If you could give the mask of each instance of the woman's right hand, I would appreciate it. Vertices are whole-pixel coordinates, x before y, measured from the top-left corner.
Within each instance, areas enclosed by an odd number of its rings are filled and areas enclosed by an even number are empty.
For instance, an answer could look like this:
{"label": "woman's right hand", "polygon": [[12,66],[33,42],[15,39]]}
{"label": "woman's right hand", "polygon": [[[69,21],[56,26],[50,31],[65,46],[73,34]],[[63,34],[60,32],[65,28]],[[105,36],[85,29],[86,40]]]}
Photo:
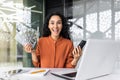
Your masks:
{"label": "woman's right hand", "polygon": [[32,50],[32,45],[28,43],[24,45],[24,49],[27,53],[31,53],[32,55],[32,61],[35,61],[33,62],[38,63],[38,59],[36,55],[36,52],[33,48]]}
{"label": "woman's right hand", "polygon": [[24,49],[27,53],[31,53],[32,51],[32,45],[28,43],[24,45]]}

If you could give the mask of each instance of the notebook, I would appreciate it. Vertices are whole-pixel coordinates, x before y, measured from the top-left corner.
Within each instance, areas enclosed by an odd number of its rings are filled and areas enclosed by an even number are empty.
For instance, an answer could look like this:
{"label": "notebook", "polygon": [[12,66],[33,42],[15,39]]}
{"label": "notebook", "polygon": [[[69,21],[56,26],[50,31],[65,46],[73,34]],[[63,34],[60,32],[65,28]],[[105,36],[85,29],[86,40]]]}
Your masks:
{"label": "notebook", "polygon": [[94,39],[91,39],[87,40],[85,47],[84,47],[82,55],[80,59],[79,58],[79,62],[78,69],[77,67],[74,71],[68,72],[68,71],[52,72],[51,74],[70,80],[86,80],[90,79],[89,80],[111,74],[114,68],[115,62],[117,58],[118,53],[120,53],[120,43],[119,41],[109,40],[102,40]]}

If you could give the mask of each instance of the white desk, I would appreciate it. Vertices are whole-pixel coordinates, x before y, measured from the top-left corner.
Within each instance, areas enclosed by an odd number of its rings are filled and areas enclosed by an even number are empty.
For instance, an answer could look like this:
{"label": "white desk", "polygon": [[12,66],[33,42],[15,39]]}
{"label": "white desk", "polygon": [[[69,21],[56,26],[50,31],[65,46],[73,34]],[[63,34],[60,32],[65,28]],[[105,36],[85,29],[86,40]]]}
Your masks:
{"label": "white desk", "polygon": [[[50,71],[46,74],[48,75],[42,76],[28,76],[24,74],[26,73],[20,74],[18,74],[11,77],[11,80],[66,80],[64,79],[53,75],[49,72],[58,71],[66,70],[67,71],[73,70],[75,69],[70,69],[66,68],[68,69],[64,68],[50,68]],[[113,72],[113,74],[106,76],[94,79],[91,80],[120,80],[120,70],[117,70]],[[27,69],[27,68],[26,67],[26,69]]]}

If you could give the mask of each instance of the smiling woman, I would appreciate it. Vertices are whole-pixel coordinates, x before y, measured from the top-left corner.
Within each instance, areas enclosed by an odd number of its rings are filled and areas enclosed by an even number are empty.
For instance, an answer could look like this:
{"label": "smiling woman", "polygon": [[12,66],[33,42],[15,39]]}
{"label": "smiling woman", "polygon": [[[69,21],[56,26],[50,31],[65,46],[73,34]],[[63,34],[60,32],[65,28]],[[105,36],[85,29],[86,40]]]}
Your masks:
{"label": "smiling woman", "polygon": [[62,29],[62,21],[60,17],[56,15],[52,16],[49,22],[48,28],[49,27],[51,33],[51,37],[56,40],[59,38],[59,35]]}
{"label": "smiling woman", "polygon": [[65,17],[59,13],[55,12],[52,13],[46,17],[46,18],[43,30],[43,36],[40,38],[39,39],[37,45],[36,50],[33,50],[31,44],[28,44],[24,45],[24,48],[26,52],[30,52],[32,56],[32,60],[35,67],[53,68],[74,68],[75,66],[76,65],[81,53],[81,49],[82,48],[78,47],[74,49],[72,41],[70,40],[69,31],[69,27],[67,23],[67,21]]}

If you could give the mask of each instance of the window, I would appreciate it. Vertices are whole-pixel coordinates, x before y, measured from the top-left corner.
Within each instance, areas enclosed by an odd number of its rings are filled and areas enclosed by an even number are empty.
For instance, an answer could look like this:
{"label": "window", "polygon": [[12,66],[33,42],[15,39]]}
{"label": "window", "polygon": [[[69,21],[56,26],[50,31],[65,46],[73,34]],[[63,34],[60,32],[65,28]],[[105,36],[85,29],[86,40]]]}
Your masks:
{"label": "window", "polygon": [[[82,27],[84,29],[80,29],[78,26],[74,25],[71,28],[71,35],[74,42],[75,47],[80,41],[80,40],[84,39],[86,40],[90,38],[105,39],[120,40],[120,6],[119,8],[120,4],[120,0],[73,0],[73,6],[71,6],[71,7],[73,11],[73,19],[71,19],[69,20],[73,22],[73,23],[78,25]],[[119,62],[117,63],[120,63],[120,57],[119,59],[118,57],[119,61],[118,59]]]}

